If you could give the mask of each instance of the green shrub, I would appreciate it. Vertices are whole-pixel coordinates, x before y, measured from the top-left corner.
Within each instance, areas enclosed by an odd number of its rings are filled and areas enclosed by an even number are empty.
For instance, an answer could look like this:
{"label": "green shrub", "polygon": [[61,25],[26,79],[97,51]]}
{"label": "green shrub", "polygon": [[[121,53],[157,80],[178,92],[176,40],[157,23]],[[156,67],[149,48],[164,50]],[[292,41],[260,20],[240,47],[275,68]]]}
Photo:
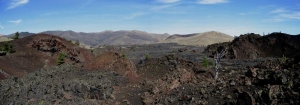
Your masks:
{"label": "green shrub", "polygon": [[287,60],[287,58],[284,54],[281,59],[281,63],[285,63]]}
{"label": "green shrub", "polygon": [[122,58],[125,58],[126,56],[125,52],[122,53]]}
{"label": "green shrub", "polygon": [[70,43],[72,43],[72,40],[66,40]]}
{"label": "green shrub", "polygon": [[205,68],[209,68],[208,67],[213,65],[213,62],[208,60],[205,56],[202,62],[202,66],[204,66]]}
{"label": "green shrub", "polygon": [[150,54],[148,53],[145,54],[145,59],[148,60],[151,58]]}
{"label": "green shrub", "polygon": [[60,52],[57,59],[57,65],[60,65],[64,63],[64,59],[66,55],[64,53]]}
{"label": "green shrub", "polygon": [[4,42],[4,46],[0,46],[0,51],[4,51],[8,53],[14,53],[16,51],[13,50],[13,46],[7,42]]}

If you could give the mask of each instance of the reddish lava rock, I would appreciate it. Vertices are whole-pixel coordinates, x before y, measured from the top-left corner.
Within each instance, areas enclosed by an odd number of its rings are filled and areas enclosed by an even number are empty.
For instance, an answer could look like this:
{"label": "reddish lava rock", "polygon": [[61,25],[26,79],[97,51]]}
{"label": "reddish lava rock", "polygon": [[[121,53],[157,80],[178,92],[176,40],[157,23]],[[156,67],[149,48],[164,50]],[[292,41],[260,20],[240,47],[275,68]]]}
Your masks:
{"label": "reddish lava rock", "polygon": [[136,69],[134,64],[129,60],[127,58],[120,56],[122,55],[116,52],[106,52],[102,54],[101,54],[93,59],[93,61],[85,66],[88,71],[97,70],[111,70],[128,77],[131,81],[135,81],[135,79],[139,76],[136,73]]}
{"label": "reddish lava rock", "polygon": [[[4,55],[6,56],[0,56],[0,70],[2,70],[2,72],[0,72],[0,78],[3,79],[8,78],[3,74],[6,74],[10,76],[21,76],[28,73],[42,68],[46,66],[56,66],[57,59],[58,55],[60,52],[65,53],[65,58],[64,62],[67,63],[72,63],[81,66],[86,62],[90,61],[92,57],[92,55],[89,50],[81,48],[76,45],[71,43],[64,39],[60,37],[51,35],[43,34],[38,34],[34,35],[15,40],[10,41],[7,43],[11,44],[15,53]],[[4,42],[0,42],[0,46],[4,45]]]}

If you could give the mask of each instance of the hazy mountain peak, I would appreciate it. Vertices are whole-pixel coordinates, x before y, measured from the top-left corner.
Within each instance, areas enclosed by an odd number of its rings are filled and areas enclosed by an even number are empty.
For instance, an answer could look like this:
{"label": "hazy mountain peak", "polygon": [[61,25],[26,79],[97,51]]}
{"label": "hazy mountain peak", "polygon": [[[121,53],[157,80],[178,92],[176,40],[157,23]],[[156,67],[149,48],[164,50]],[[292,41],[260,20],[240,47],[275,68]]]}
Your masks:
{"label": "hazy mountain peak", "polygon": [[227,42],[233,40],[233,37],[229,35],[220,32],[214,31],[207,31],[209,32],[197,33],[193,34],[179,35],[177,34],[170,36],[163,41],[161,42],[164,43],[176,43],[186,45],[208,45],[221,42]]}

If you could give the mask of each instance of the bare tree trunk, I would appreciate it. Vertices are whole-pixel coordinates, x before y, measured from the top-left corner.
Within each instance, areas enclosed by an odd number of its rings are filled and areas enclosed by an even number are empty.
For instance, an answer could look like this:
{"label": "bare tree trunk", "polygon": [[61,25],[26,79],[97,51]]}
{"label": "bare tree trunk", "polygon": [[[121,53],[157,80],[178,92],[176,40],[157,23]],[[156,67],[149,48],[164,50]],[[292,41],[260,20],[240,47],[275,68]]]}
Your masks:
{"label": "bare tree trunk", "polygon": [[226,53],[226,49],[225,49],[221,51],[221,53],[218,52],[218,50],[214,56],[215,64],[215,79],[214,77],[215,81],[218,77],[218,74],[220,66],[221,66],[220,63],[220,59],[224,57]]}

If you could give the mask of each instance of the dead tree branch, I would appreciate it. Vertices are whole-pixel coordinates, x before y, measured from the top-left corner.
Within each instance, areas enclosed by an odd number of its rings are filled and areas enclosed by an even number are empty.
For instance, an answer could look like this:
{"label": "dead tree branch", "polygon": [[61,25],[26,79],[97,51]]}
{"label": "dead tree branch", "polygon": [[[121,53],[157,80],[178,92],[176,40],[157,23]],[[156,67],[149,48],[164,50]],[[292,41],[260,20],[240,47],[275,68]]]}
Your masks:
{"label": "dead tree branch", "polygon": [[221,66],[220,63],[220,59],[224,57],[227,52],[226,49],[223,49],[219,54],[218,50],[214,56],[215,64],[215,79],[219,78],[218,77],[218,74],[220,66]]}

